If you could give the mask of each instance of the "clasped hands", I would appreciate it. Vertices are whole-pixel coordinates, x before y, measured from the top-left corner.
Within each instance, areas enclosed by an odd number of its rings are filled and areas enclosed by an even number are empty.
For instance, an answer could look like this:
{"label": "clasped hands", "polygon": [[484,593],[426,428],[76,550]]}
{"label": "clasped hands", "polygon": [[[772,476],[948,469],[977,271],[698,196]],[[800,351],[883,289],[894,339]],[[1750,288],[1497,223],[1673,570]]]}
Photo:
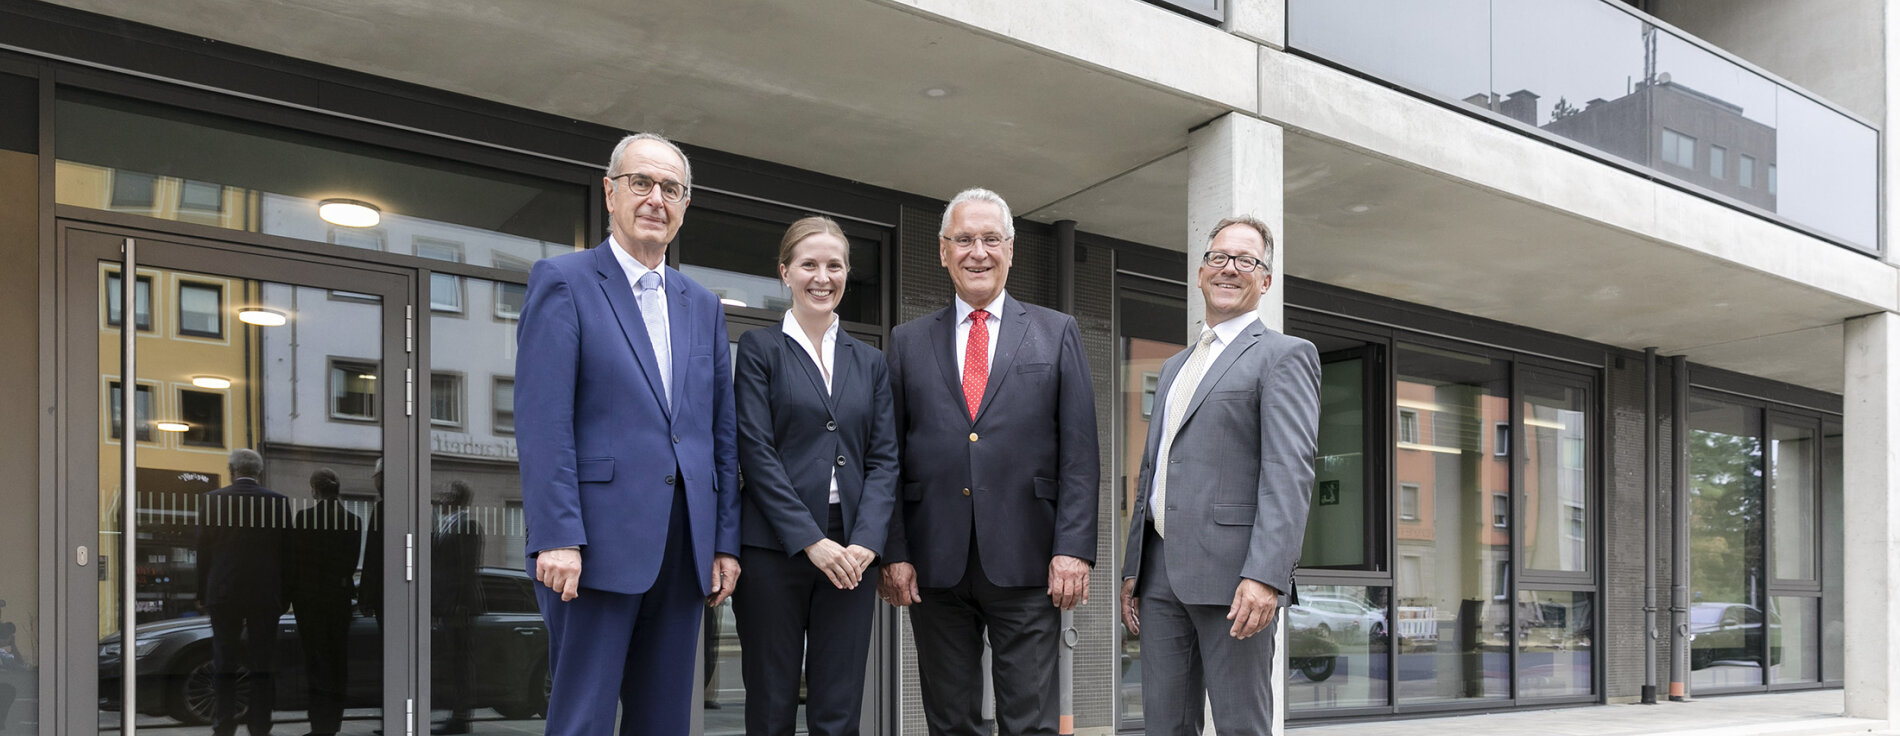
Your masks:
{"label": "clasped hands", "polygon": [[867,548],[856,544],[844,546],[828,538],[823,538],[803,549],[809,561],[823,573],[832,584],[839,589],[851,590],[856,588],[865,572],[876,558],[876,554]]}
{"label": "clasped hands", "polygon": [[[579,582],[582,566],[581,553],[576,548],[547,549],[536,556],[535,579],[560,595],[563,602],[579,597]],[[711,572],[712,592],[707,598],[708,607],[716,606],[725,601],[735,589],[741,570],[737,558],[727,554],[716,554]]]}

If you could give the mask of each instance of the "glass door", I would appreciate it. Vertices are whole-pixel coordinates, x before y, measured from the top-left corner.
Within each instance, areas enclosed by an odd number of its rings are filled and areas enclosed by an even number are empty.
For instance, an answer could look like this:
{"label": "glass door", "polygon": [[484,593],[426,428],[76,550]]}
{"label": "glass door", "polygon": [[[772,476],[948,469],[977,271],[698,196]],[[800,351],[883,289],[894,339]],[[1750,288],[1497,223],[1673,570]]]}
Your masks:
{"label": "glass door", "polygon": [[[401,733],[414,672],[409,652],[415,608],[408,591],[414,518],[413,390],[407,317],[411,276],[394,270],[343,267],[292,256],[269,257],[203,243],[63,223],[66,374],[68,601],[73,617],[64,640],[73,660],[96,651],[96,666],[77,666],[64,677],[73,724],[95,722],[99,732],[210,726],[209,732]],[[132,332],[132,360],[124,360],[125,332]]]}

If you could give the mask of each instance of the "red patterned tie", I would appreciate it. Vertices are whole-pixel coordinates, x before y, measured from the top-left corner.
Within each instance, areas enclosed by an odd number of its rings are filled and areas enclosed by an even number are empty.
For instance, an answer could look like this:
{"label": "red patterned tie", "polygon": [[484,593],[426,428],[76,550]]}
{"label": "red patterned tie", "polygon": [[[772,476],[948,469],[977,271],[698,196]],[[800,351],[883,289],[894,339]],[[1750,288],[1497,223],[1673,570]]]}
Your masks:
{"label": "red patterned tie", "polygon": [[975,419],[986,386],[989,373],[988,358],[989,329],[987,323],[988,312],[978,309],[970,313],[971,325],[966,343],[965,368],[963,378],[963,390],[970,416]]}

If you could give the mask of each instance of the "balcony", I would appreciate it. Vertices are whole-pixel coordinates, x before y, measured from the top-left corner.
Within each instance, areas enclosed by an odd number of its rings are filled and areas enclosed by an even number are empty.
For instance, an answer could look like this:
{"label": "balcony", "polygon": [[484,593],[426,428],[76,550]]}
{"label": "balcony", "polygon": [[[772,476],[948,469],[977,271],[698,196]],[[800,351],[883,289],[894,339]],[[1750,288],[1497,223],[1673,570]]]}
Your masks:
{"label": "balcony", "polygon": [[1288,0],[1288,45],[1295,51],[1454,106],[1696,194],[1862,252],[1878,254],[1878,131],[1871,125],[1829,103],[1619,3],[1602,0],[1549,0],[1533,3],[1456,0]]}

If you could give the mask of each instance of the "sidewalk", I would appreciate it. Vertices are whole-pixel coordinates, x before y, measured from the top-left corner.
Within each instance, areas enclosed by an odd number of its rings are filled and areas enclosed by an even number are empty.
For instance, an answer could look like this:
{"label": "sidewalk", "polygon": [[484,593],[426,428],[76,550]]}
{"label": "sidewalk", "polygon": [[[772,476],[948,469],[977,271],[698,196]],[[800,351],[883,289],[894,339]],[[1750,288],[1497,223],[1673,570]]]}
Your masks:
{"label": "sidewalk", "polygon": [[1666,702],[1655,705],[1607,705],[1436,718],[1309,726],[1289,725],[1287,732],[1296,736],[1390,736],[1445,732],[1459,736],[1516,736],[1526,734],[1561,736],[1816,736],[1865,733],[1900,735],[1884,721],[1844,718],[1842,690],[1822,690],[1801,692],[1702,698],[1682,703]]}

